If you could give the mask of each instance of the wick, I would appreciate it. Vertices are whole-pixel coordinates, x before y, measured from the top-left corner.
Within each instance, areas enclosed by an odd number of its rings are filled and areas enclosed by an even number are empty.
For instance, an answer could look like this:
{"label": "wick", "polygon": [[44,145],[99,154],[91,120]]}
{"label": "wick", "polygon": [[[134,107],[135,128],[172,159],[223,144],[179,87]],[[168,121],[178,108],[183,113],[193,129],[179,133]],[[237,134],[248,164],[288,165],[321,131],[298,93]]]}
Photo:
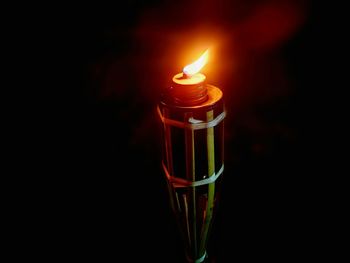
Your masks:
{"label": "wick", "polygon": [[187,79],[191,78],[191,75],[187,74],[184,72],[183,73],[182,79],[183,77],[183,79]]}

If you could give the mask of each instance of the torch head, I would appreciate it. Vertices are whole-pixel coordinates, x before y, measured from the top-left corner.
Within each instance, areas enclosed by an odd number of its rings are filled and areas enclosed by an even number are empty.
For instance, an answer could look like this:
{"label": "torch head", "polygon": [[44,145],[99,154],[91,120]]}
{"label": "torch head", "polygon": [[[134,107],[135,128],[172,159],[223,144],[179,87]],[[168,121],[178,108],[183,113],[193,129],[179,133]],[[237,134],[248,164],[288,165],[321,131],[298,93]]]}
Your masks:
{"label": "torch head", "polygon": [[181,106],[193,106],[198,105],[206,101],[208,97],[207,94],[206,78],[205,75],[201,74],[200,71],[206,64],[208,62],[209,50],[208,48],[196,61],[188,65],[183,68],[183,72],[178,74],[173,77],[172,81],[172,85],[169,90],[169,94],[175,104]]}
{"label": "torch head", "polygon": [[172,80],[172,85],[170,89],[169,88],[169,93],[173,100],[175,104],[182,106],[191,106],[200,104],[207,100],[207,92],[206,79],[205,75],[201,74],[202,73],[197,73],[189,77],[184,75],[183,73],[179,73],[174,76]]}

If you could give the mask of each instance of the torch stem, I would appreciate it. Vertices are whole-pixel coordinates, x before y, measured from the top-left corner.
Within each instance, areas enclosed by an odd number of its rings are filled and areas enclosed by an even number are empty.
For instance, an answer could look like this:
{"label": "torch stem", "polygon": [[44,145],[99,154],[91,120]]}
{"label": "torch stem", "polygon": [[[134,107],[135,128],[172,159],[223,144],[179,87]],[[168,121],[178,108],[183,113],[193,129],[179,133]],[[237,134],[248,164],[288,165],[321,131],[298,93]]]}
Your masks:
{"label": "torch stem", "polygon": [[[186,169],[187,179],[191,181],[196,181],[195,174],[195,162],[194,139],[194,130],[190,129],[186,129],[185,132],[186,159]],[[196,203],[196,188],[192,186],[189,190],[190,201],[192,202],[191,206],[192,214],[192,229],[191,234],[192,232],[192,240],[190,240],[190,244],[192,244],[193,251],[193,257],[196,258],[197,256],[197,226]],[[185,116],[186,122],[189,118],[193,117],[193,113],[186,113]]]}
{"label": "torch stem", "polygon": [[[171,130],[170,126],[164,123],[163,126],[164,126],[165,142],[165,151],[167,166],[168,171],[172,174],[173,174],[173,166],[172,159],[173,161],[172,150]],[[176,213],[176,210],[174,202],[174,194],[177,198],[177,194],[174,190],[169,182],[167,182],[168,192],[169,190],[170,203],[173,211]],[[165,117],[169,117],[169,110],[165,108],[163,110],[163,116]]]}
{"label": "torch stem", "polygon": [[[205,253],[207,238],[213,214],[214,203],[215,199],[215,182],[208,184],[208,195],[206,213],[201,235],[200,252],[199,257]],[[208,169],[208,177],[212,176],[215,172],[215,159],[214,136],[214,129],[215,128],[211,127],[207,129],[207,147]],[[207,112],[207,121],[210,121],[214,119],[214,114],[213,110]]]}

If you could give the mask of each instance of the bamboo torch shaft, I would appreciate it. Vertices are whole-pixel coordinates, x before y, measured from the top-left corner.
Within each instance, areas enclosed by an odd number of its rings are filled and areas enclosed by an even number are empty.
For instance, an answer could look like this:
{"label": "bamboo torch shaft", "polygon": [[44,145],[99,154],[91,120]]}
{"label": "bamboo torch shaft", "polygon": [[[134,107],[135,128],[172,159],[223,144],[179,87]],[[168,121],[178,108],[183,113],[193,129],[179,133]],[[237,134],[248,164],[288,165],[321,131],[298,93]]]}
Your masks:
{"label": "bamboo torch shaft", "polygon": [[[190,129],[186,129],[185,132],[186,157],[186,169],[187,179],[191,181],[196,181],[195,174],[195,162],[194,139],[194,130]],[[194,257],[197,257],[197,228],[196,201],[196,189],[197,188],[193,187],[189,189],[189,191],[190,199],[192,203],[191,205],[192,229],[191,234],[192,232],[192,239],[190,243],[192,244]],[[188,118],[192,117],[193,115],[192,113],[189,113],[185,114],[185,119],[188,120]]]}
{"label": "bamboo torch shaft", "polygon": [[[171,175],[172,173],[173,175],[173,162],[172,149],[171,130],[170,126],[164,123],[163,126],[164,126],[165,144],[165,153],[167,164],[167,168]],[[167,186],[169,194],[170,199],[170,203],[173,210],[176,214],[176,210],[174,202],[174,194],[177,198],[177,194],[172,187],[169,182],[167,182]],[[163,115],[167,118],[169,117],[169,110],[165,108],[163,111]]]}
{"label": "bamboo torch shaft", "polygon": [[[202,230],[200,248],[200,255],[203,255],[205,252],[207,237],[209,231],[210,225],[212,219],[215,197],[215,182],[208,184],[208,196],[207,203],[206,214]],[[207,129],[207,148],[208,170],[208,177],[212,176],[215,172],[215,158],[214,135],[214,129],[215,128],[211,127]],[[210,121],[214,119],[214,114],[213,110],[207,112],[207,121]]]}

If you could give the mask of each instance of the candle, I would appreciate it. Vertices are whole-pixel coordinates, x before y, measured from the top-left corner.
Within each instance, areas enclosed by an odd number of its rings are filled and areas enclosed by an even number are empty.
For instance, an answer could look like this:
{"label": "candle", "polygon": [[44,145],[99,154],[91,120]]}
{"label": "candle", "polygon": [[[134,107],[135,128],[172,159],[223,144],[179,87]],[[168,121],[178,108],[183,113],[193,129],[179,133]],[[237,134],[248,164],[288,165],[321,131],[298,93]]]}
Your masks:
{"label": "candle", "polygon": [[167,180],[170,202],[179,224],[185,241],[187,258],[189,262],[203,262],[207,257],[206,248],[218,191],[216,186],[221,181],[220,176],[223,172],[224,167],[223,160],[223,120],[225,116],[223,101],[223,94],[220,89],[207,83],[205,74],[200,73],[201,68],[208,62],[209,54],[207,49],[200,58],[193,63],[183,68],[183,72],[176,74],[172,79],[172,85],[165,90],[158,108],[158,113],[163,125],[164,156],[163,167]]}

